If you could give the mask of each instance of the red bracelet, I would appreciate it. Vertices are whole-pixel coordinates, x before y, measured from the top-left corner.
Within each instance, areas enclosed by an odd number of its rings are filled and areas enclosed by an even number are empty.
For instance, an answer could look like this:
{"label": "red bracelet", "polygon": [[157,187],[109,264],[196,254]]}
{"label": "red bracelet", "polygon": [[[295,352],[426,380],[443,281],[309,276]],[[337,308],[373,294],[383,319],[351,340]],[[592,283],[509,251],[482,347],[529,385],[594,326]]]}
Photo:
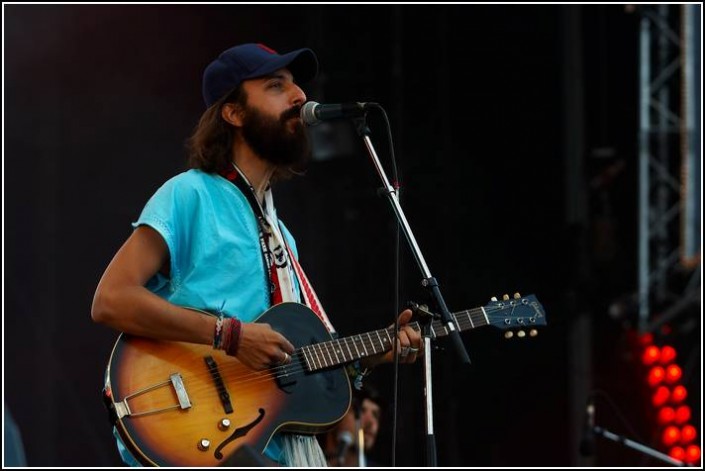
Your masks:
{"label": "red bracelet", "polygon": [[230,332],[228,344],[224,346],[224,349],[228,355],[232,356],[236,356],[239,346],[242,323],[239,319],[231,318],[229,328]]}

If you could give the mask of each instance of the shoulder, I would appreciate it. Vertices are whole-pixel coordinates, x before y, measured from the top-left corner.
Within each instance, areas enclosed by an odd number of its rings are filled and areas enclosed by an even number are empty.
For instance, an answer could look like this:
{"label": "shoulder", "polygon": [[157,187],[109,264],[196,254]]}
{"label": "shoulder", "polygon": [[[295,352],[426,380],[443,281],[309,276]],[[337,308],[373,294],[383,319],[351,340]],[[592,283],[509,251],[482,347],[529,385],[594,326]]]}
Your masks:
{"label": "shoulder", "polygon": [[155,197],[160,198],[167,198],[176,202],[185,203],[192,200],[200,200],[221,193],[230,183],[218,174],[207,173],[200,170],[191,169],[176,175],[167,180],[156,192]]}
{"label": "shoulder", "polygon": [[182,191],[187,191],[191,189],[198,190],[208,189],[214,186],[219,186],[224,180],[222,177],[216,174],[207,173],[196,169],[192,169],[174,176],[168,180],[163,184],[163,188],[169,188]]}

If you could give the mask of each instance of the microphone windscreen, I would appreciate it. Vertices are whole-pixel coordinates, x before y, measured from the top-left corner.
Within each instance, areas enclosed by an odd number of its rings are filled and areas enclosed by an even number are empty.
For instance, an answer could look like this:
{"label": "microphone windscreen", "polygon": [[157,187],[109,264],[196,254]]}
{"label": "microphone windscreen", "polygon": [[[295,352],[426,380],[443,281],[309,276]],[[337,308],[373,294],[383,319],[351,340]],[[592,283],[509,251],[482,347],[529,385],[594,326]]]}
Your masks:
{"label": "microphone windscreen", "polygon": [[301,107],[300,116],[303,122],[308,125],[313,125],[318,123],[319,121],[315,113],[315,109],[320,104],[314,101],[307,102]]}

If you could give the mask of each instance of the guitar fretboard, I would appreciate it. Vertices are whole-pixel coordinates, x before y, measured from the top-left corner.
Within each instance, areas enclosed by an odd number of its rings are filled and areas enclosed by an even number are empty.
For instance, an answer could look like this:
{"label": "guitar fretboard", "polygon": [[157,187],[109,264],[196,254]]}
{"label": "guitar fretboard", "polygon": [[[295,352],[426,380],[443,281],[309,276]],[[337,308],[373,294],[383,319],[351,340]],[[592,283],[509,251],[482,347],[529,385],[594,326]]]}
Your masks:
{"label": "guitar fretboard", "polygon": [[[387,352],[393,348],[392,328],[388,328],[305,346],[300,349],[308,371],[314,371],[351,362],[366,357]],[[468,310],[452,314],[460,331],[463,331],[490,324],[483,307]],[[431,323],[432,337],[442,337],[449,334],[448,328],[440,321],[436,320]],[[418,322],[413,322],[408,325],[417,331],[422,330]]]}

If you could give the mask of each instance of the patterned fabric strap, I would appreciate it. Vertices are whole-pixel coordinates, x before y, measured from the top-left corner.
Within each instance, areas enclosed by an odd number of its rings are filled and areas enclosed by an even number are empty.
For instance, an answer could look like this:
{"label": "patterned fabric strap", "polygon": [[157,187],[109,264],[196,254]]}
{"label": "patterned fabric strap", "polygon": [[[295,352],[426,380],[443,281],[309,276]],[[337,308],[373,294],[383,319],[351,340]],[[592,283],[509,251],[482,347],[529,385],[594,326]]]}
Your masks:
{"label": "patterned fabric strap", "polygon": [[287,245],[289,256],[295,271],[301,287],[302,287],[301,291],[306,305],[309,306],[324,324],[330,333],[335,333],[335,330],[310,283],[302,268],[293,254],[289,246]]}
{"label": "patterned fabric strap", "polygon": [[[335,330],[302,268],[296,259],[278,224],[278,219],[274,206],[271,188],[267,188],[264,197],[264,205],[260,204],[255,195],[252,187],[244,174],[233,164],[233,169],[221,172],[222,176],[238,187],[248,200],[258,220],[260,227],[260,236],[265,266],[268,273],[269,283],[272,288],[270,302],[274,305],[284,302],[302,302],[312,309],[330,332],[335,334]],[[295,292],[293,280],[294,275],[299,283],[300,293]]]}

